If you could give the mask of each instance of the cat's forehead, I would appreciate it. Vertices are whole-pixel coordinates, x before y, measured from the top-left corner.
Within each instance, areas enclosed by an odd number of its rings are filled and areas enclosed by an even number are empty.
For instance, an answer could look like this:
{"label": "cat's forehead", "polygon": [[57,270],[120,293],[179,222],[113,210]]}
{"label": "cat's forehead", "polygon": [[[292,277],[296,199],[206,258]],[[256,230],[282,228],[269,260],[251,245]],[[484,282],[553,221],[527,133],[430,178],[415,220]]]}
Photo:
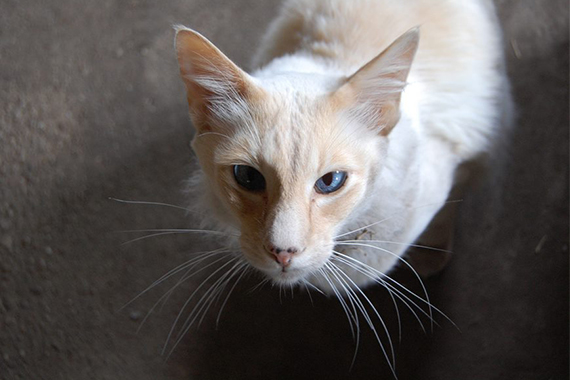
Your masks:
{"label": "cat's forehead", "polygon": [[340,132],[336,121],[337,113],[330,101],[330,90],[321,78],[311,78],[305,75],[290,76],[285,80],[275,79],[268,83],[264,83],[265,94],[261,104],[256,107],[260,117],[258,127],[262,144],[261,149],[264,156],[271,156],[271,150],[280,157],[284,155],[292,155],[299,158],[307,159],[312,153],[316,153],[319,149],[319,144],[324,141],[326,137]]}
{"label": "cat's forehead", "polygon": [[[250,120],[237,123],[232,148],[228,153],[239,155],[240,160],[263,171],[268,170],[276,174],[282,182],[289,179],[306,177],[310,182],[315,175],[321,175],[331,170],[337,170],[339,165],[350,165],[354,160],[354,151],[349,147],[350,132],[351,127],[342,121],[343,111],[332,101],[330,88],[324,86],[317,88],[317,81],[301,76],[278,84],[270,83],[263,86],[264,92],[263,96],[250,103]],[[314,85],[312,89],[307,86],[311,83]]]}
{"label": "cat's forehead", "polygon": [[287,138],[287,132],[298,130],[306,134],[317,133],[322,129],[333,128],[334,115],[342,110],[335,108],[331,98],[336,86],[329,77],[298,73],[293,75],[289,74],[277,75],[257,82],[264,94],[250,105],[261,118],[259,127],[265,134],[286,133],[282,137]]}

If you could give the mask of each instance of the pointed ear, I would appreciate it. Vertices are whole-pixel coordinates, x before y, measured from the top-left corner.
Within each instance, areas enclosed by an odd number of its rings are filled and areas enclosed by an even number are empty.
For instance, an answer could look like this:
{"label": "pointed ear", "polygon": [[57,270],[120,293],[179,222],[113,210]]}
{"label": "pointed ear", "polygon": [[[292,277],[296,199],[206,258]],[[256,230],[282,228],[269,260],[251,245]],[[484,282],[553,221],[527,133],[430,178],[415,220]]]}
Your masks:
{"label": "pointed ear", "polygon": [[416,27],[403,34],[381,53],[357,71],[336,91],[335,96],[348,97],[352,98],[354,110],[358,117],[366,117],[368,123],[372,122],[378,128],[381,135],[386,136],[398,122],[400,115],[399,106],[401,95],[419,43],[419,28]]}
{"label": "pointed ear", "polygon": [[208,121],[217,116],[223,111],[228,109],[228,102],[242,102],[255,87],[249,75],[239,68],[217,48],[203,36],[192,30],[176,25],[175,45],[181,76],[187,90],[187,97],[193,122],[196,128],[200,131],[210,129]]}

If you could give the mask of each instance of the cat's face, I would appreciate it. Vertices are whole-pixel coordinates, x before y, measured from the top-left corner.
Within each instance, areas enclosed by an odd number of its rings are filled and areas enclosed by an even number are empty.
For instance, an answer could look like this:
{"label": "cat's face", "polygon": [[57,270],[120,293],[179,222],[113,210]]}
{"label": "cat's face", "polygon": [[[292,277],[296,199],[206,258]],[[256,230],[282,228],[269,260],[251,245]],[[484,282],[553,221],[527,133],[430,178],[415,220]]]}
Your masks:
{"label": "cat's face", "polygon": [[397,121],[399,96],[382,98],[382,113],[376,112],[361,95],[366,72],[349,79],[337,79],[301,74],[254,79],[239,69],[205,39],[194,32],[184,30],[178,33],[177,46],[182,75],[187,86],[191,114],[197,133],[192,144],[205,174],[207,185],[214,199],[240,231],[240,242],[243,254],[249,263],[277,283],[292,284],[305,279],[323,266],[333,253],[335,237],[345,222],[364,208],[366,196],[375,186],[386,150],[388,133]]}
{"label": "cat's face", "polygon": [[247,114],[234,110],[231,127],[209,125],[215,133],[204,132],[196,135],[193,145],[208,179],[210,188],[224,207],[238,222],[241,233],[240,241],[243,254],[252,265],[278,283],[293,283],[307,276],[325,263],[332,253],[334,238],[343,222],[362,201],[381,164],[382,138],[368,129],[358,130],[358,124],[349,121],[338,99],[333,95],[311,96],[303,92],[305,77],[298,80],[262,89],[256,97],[246,100]]}

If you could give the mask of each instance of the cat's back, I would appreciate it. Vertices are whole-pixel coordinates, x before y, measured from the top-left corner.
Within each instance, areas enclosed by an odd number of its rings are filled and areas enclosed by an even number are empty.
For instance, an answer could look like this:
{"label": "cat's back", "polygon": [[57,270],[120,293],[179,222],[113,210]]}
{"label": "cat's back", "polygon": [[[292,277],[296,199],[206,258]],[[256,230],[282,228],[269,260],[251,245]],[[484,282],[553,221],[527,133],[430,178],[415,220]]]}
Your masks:
{"label": "cat's back", "polygon": [[[420,44],[408,80],[408,93],[414,97],[428,134],[451,142],[456,152],[468,158],[486,150],[495,138],[502,119],[509,118],[503,110],[509,108],[508,84],[503,70],[502,39],[492,2],[487,0],[289,0],[284,3],[278,16],[271,25],[254,60],[254,66],[262,66],[276,58],[288,55],[308,56],[348,76],[381,52],[397,38],[411,28],[420,26]],[[496,106],[504,102],[504,107]]]}
{"label": "cat's back", "polygon": [[[348,69],[360,67],[377,55],[396,39],[411,28],[419,26],[421,30],[421,38],[416,63],[425,59],[442,61],[449,60],[456,61],[460,54],[474,54],[478,48],[484,48],[488,52],[490,45],[499,47],[492,3],[488,0],[286,0],[277,18],[273,21],[258,53],[255,59],[255,66],[261,66],[275,58],[289,54],[301,53],[332,60],[338,65]],[[482,41],[486,42],[483,46],[479,46]]]}

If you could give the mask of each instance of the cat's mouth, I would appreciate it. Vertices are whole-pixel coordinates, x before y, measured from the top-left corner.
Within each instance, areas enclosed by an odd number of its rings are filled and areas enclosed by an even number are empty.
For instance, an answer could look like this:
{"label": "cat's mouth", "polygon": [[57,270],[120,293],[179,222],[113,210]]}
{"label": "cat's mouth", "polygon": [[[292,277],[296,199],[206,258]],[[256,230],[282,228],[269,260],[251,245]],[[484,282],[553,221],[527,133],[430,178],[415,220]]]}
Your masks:
{"label": "cat's mouth", "polygon": [[257,268],[276,285],[285,285],[289,286],[301,284],[307,281],[316,270],[321,267],[321,263],[317,262],[313,262],[308,265],[294,265],[286,267],[276,266],[274,267],[270,265],[270,269],[266,267],[262,268]]}
{"label": "cat's mouth", "polygon": [[332,254],[332,250],[328,244],[319,244],[316,249],[314,246],[308,247],[298,251],[286,252],[268,249],[264,245],[262,250],[258,247],[254,248],[249,244],[250,240],[242,241],[242,253],[249,264],[260,272],[269,280],[277,285],[284,285],[291,286],[305,283],[312,275],[323,267],[329,259]]}

